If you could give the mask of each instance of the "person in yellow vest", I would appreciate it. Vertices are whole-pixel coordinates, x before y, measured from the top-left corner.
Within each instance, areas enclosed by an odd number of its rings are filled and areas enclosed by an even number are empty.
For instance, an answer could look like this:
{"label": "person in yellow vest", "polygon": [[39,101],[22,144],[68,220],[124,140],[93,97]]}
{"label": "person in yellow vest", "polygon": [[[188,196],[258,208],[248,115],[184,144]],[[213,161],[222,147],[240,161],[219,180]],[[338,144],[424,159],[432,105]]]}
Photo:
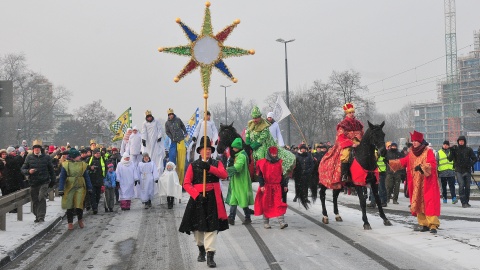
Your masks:
{"label": "person in yellow vest", "polygon": [[[387,198],[386,194],[387,194],[385,181],[386,179],[386,166],[387,166],[384,161],[384,157],[379,154],[376,150],[375,154],[377,157],[377,164],[379,171],[379,194],[382,206],[382,207],[386,207],[387,205]],[[372,192],[370,189],[370,204],[367,205],[367,207],[374,208],[376,207],[375,200]]]}
{"label": "person in yellow vest", "polygon": [[91,206],[94,214],[98,214],[98,205],[100,200],[101,194],[101,188],[103,185],[103,180],[106,175],[106,163],[104,159],[101,155],[100,149],[96,148],[93,152],[93,156],[89,158],[88,163],[88,167],[89,177],[91,181],[93,187],[93,191],[90,197]]}
{"label": "person in yellow vest", "polygon": [[453,161],[449,161],[447,158],[450,152],[450,144],[448,140],[444,140],[442,148],[437,153],[436,158],[438,166],[437,171],[438,169],[438,175],[441,179],[443,203],[447,203],[447,183],[450,190],[452,200],[452,204],[456,204],[459,200],[456,198],[455,185],[455,173],[453,165]]}

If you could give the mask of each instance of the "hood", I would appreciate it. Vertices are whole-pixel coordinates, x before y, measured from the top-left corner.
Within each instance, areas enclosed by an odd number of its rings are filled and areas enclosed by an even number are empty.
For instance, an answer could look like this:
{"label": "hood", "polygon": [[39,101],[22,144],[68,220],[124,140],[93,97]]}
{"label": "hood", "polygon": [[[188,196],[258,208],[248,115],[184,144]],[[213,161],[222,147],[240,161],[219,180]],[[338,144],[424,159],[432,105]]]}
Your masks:
{"label": "hood", "polygon": [[467,145],[467,141],[465,136],[461,135],[462,136],[459,136],[457,140],[457,145],[460,140],[464,140],[465,144],[464,143],[465,147]]}

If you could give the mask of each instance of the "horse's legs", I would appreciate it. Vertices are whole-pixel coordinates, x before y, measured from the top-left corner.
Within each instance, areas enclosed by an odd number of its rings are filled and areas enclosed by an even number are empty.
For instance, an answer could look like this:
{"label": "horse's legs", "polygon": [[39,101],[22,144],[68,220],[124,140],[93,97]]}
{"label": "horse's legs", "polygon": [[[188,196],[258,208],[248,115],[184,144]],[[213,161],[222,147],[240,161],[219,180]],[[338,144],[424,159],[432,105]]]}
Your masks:
{"label": "horse's legs", "polygon": [[382,206],[380,197],[378,191],[378,184],[374,183],[372,185],[371,183],[372,192],[373,192],[376,204],[379,210],[379,214],[382,219],[383,219],[385,227],[386,226],[390,226],[392,225],[390,221],[387,219]]}
{"label": "horse's legs", "polygon": [[323,216],[322,221],[324,224],[328,224],[328,216],[325,203],[326,197],[326,189],[327,189],[324,185],[320,184],[320,189],[319,193],[322,207],[322,212]]}
{"label": "horse's legs", "polygon": [[333,191],[332,189],[333,196],[333,200],[334,212],[336,216],[336,218],[335,216],[336,221],[343,221],[340,215],[339,216],[338,205],[338,197],[340,193],[343,189],[334,189]]}
{"label": "horse's legs", "polygon": [[366,213],[366,198],[363,191],[363,187],[361,186],[355,186],[356,191],[359,198],[360,204],[362,211],[362,219],[364,223],[363,227],[364,227],[365,230],[371,230],[371,227],[368,221],[368,219]]}

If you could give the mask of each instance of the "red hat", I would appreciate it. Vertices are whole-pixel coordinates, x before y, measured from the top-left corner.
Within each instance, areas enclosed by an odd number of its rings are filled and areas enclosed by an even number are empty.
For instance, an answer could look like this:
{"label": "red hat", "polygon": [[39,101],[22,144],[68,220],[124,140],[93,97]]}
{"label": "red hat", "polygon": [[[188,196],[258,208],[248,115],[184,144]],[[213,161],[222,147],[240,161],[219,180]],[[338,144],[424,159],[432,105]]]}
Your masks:
{"label": "red hat", "polygon": [[115,147],[114,147],[110,150],[115,151],[119,152],[117,151],[119,150]]}
{"label": "red hat", "polygon": [[55,146],[54,145],[50,145],[48,151],[49,154],[53,153],[55,150]]}
{"label": "red hat", "polygon": [[61,148],[62,153],[64,151],[66,151],[66,149],[63,145]]}
{"label": "red hat", "polygon": [[351,103],[346,103],[343,107],[343,109],[346,114],[351,112],[355,112],[355,109],[353,104]]}
{"label": "red hat", "polygon": [[278,153],[278,148],[276,146],[272,146],[268,148],[268,153],[269,151],[270,155],[277,155]]}
{"label": "red hat", "polygon": [[414,130],[414,132],[409,134],[411,135],[411,140],[412,142],[415,141],[422,142],[424,139],[424,135],[421,133]]}

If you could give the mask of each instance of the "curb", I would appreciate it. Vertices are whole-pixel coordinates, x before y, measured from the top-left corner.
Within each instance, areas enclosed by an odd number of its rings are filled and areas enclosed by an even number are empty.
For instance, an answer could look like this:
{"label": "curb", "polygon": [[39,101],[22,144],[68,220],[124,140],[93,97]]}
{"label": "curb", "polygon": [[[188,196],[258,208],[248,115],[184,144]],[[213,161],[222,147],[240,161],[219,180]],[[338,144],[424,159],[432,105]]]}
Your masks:
{"label": "curb", "polygon": [[43,237],[51,230],[62,221],[63,216],[61,215],[60,215],[50,224],[48,226],[26,241],[13,250],[8,252],[6,257],[2,258],[0,261],[0,268],[4,267],[6,265],[12,261],[26,250],[36,242]]}

